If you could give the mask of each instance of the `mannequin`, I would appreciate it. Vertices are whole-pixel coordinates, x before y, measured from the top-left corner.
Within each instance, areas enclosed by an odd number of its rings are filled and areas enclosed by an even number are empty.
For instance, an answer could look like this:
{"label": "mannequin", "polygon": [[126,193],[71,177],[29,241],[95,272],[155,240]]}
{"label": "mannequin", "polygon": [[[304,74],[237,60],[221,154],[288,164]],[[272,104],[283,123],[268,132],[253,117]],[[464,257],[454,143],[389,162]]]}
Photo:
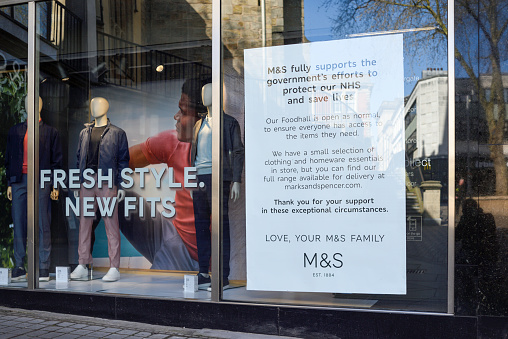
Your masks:
{"label": "mannequin", "polygon": [[[209,83],[204,86],[203,87],[202,91],[202,95],[203,105],[208,108],[207,109],[207,115],[211,120],[212,116],[212,84]],[[241,183],[239,182],[233,182],[231,187],[230,198],[234,202],[236,202],[240,195],[241,189]],[[210,150],[211,148],[211,142],[210,144]]]}
{"label": "mannequin", "polygon": [[[197,177],[200,188],[193,192],[194,211],[199,264],[198,283],[198,289],[207,289],[211,284],[211,279],[209,275],[209,267],[211,252],[211,237],[210,228],[211,206],[211,184],[212,140],[211,135],[212,125],[212,85],[209,83],[202,87],[202,104],[207,107],[207,114],[202,119],[197,121],[194,127],[191,151],[191,165],[197,168]],[[224,113],[223,140],[223,260],[223,288],[227,289],[229,285],[229,277],[230,269],[229,265],[230,251],[229,223],[228,212],[228,198],[234,202],[240,197],[240,185],[244,159],[244,148],[241,138],[240,126],[234,118]]]}
{"label": "mannequin", "polygon": [[[111,124],[107,116],[109,104],[105,98],[97,97],[92,99],[90,105],[91,115],[94,120],[83,129],[80,134],[77,153],[77,165],[81,173],[81,183],[84,183],[83,174],[84,169],[93,169],[93,176],[96,182],[92,188],[86,188],[82,186],[80,190],[73,192],[76,198],[94,197],[107,198],[116,198],[116,204],[125,198],[125,191],[117,188],[121,182],[120,172],[129,165],[129,155],[127,139],[125,132],[116,126]],[[91,255],[91,235],[94,216],[90,217],[83,215],[83,202],[81,205],[78,253],[79,257],[79,264],[71,274],[71,280],[88,280],[88,273],[87,264],[92,264],[93,259]],[[102,280],[108,282],[117,281],[120,277],[119,269],[120,261],[120,235],[118,219],[118,207],[116,206],[111,216],[101,216],[104,220],[108,239],[108,252],[110,260],[110,269]],[[113,173],[113,182],[110,188],[105,182],[100,189],[97,182],[99,169],[105,175],[111,168]],[[98,207],[96,199],[94,201],[94,215]]]}
{"label": "mannequin", "polygon": [[[12,276],[12,281],[22,281],[26,279],[26,273],[24,269],[24,258],[26,254],[27,230],[27,169],[28,165],[27,152],[27,121],[14,126],[9,130],[6,154],[6,175],[8,179],[7,198],[12,201],[12,216],[14,223],[14,250],[15,266]],[[50,199],[58,200],[59,194],[58,190],[46,184],[44,188],[39,188],[39,281],[49,281],[49,273],[51,246],[51,208]],[[39,96],[39,170],[49,170],[62,169],[62,157],[61,146],[58,131],[54,128],[42,122],[41,115],[43,100]],[[27,99],[24,104],[27,105]]]}

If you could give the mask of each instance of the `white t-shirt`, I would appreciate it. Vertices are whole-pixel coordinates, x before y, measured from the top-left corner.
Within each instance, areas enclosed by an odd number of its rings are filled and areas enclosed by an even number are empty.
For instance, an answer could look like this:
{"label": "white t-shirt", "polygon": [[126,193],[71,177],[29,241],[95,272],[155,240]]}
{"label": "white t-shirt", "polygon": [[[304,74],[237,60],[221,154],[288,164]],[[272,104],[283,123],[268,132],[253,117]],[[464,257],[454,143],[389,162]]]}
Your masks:
{"label": "white t-shirt", "polygon": [[197,175],[212,174],[212,131],[211,120],[208,114],[202,121],[200,129],[198,133],[197,152],[195,162],[195,166],[197,170]]}

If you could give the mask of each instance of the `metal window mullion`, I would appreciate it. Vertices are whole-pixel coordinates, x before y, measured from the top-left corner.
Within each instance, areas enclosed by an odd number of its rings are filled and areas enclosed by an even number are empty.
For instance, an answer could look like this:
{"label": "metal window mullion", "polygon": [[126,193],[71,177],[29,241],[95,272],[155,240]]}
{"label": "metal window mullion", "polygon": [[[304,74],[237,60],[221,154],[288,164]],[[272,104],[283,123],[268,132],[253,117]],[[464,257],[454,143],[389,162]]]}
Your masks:
{"label": "metal window mullion", "polygon": [[447,282],[448,292],[447,313],[454,314],[454,300],[455,254],[455,172],[455,57],[454,59],[455,43],[454,0],[449,0],[448,3],[448,92],[448,143],[449,147],[448,152],[448,214],[449,212],[448,221],[448,284]]}
{"label": "metal window mullion", "polygon": [[27,135],[27,160],[28,164],[27,177],[27,232],[28,272],[28,289],[34,289],[38,288],[38,273],[39,260],[38,256],[39,238],[39,225],[38,186],[39,178],[37,174],[39,165],[39,116],[38,71],[36,25],[36,2],[28,2],[28,66],[27,79],[28,114],[27,121],[28,126]]}
{"label": "metal window mullion", "polygon": [[266,0],[261,0],[260,4],[261,6],[261,16],[262,34],[262,47],[266,47]]}
{"label": "metal window mullion", "polygon": [[222,236],[222,171],[221,166],[222,156],[221,152],[222,136],[222,66],[222,49],[221,30],[222,24],[221,9],[221,0],[213,0],[212,3],[212,213],[211,217],[212,239],[212,285],[211,300],[216,302],[221,300],[222,296],[221,280],[222,278],[222,248],[221,244]]}

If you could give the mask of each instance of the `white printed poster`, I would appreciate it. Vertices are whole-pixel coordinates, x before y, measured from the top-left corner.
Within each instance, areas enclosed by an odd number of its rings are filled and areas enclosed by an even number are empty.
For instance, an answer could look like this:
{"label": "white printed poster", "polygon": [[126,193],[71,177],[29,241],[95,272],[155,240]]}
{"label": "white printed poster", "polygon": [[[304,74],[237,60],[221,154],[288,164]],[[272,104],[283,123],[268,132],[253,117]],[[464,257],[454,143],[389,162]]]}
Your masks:
{"label": "white printed poster", "polygon": [[245,51],[245,115],[247,235],[247,290],[393,294],[406,294],[406,253],[404,144],[403,35],[382,36],[251,49]]}

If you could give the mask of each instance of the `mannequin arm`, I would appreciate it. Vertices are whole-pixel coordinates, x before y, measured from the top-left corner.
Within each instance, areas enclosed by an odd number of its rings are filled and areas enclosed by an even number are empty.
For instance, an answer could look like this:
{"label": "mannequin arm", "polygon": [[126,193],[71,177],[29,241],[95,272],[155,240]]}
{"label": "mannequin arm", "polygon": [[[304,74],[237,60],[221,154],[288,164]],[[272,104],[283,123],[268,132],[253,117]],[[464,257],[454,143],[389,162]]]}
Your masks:
{"label": "mannequin arm", "polygon": [[117,196],[117,201],[120,202],[124,199],[126,194],[125,192],[126,191],[122,189],[118,189]]}
{"label": "mannequin arm", "polygon": [[235,119],[233,120],[231,129],[230,136],[232,144],[232,156],[231,165],[233,173],[232,181],[239,183],[241,182],[242,175],[245,155],[244,146],[241,139],[241,132],[240,127],[238,121]]}
{"label": "mannequin arm", "polygon": [[12,201],[12,190],[11,186],[8,186],[7,191],[7,198]]}
{"label": "mannequin arm", "polygon": [[55,201],[58,200],[59,196],[59,190],[54,188],[53,188],[50,194],[50,198]]}
{"label": "mannequin arm", "polygon": [[232,185],[230,193],[230,199],[234,202],[239,198],[241,189],[240,188],[240,183],[238,182],[234,182]]}

